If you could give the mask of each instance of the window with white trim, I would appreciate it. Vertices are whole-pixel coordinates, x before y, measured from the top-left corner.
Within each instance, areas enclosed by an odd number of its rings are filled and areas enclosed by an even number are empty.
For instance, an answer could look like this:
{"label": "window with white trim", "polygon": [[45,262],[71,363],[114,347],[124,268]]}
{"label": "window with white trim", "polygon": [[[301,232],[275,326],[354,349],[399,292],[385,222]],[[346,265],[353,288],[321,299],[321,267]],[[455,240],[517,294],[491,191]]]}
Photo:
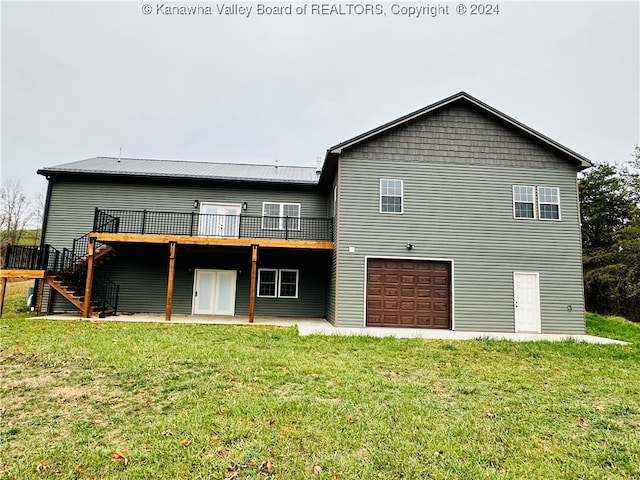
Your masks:
{"label": "window with white trim", "polygon": [[278,269],[258,269],[258,297],[277,297],[277,285]]}
{"label": "window with white trim", "polygon": [[403,181],[395,179],[380,179],[380,213],[403,213]]}
{"label": "window with white trim", "polygon": [[279,271],[279,297],[284,298],[297,298],[298,294],[298,270],[287,270],[283,269]]}
{"label": "window with white trim", "polygon": [[258,270],[258,283],[257,296],[271,298],[298,298],[299,271],[295,269],[282,269],[262,268]]}
{"label": "window with white trim", "polygon": [[560,220],[560,212],[559,187],[538,187],[538,202],[539,218],[542,220]]}
{"label": "window with white trim", "polygon": [[301,205],[297,203],[289,203],[263,202],[262,223],[262,229],[275,230],[300,230],[300,217]]}
{"label": "window with white trim", "polygon": [[513,198],[514,218],[524,218],[535,219],[535,188],[532,186],[521,186],[515,185],[513,188]]}
{"label": "window with white trim", "polygon": [[513,185],[513,204],[514,218],[534,219],[545,220],[560,220],[560,196],[558,187],[540,186],[531,186]]}

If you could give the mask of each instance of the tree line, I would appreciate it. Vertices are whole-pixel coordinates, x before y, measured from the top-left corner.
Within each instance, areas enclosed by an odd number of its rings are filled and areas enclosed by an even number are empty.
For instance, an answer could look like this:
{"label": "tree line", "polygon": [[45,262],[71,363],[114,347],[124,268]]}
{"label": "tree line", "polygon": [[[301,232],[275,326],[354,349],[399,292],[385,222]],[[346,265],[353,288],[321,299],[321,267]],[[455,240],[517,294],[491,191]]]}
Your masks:
{"label": "tree line", "polygon": [[[39,244],[39,232],[42,225],[42,218],[44,211],[44,192],[32,197],[26,194],[20,182],[16,181],[6,181],[0,188],[0,242],[3,254],[6,244],[20,244],[26,241],[30,244]],[[26,238],[29,232],[29,238]]]}
{"label": "tree line", "polygon": [[579,180],[580,206],[581,210],[584,281],[586,309],[593,312],[623,316],[634,321],[640,322],[640,147],[637,146],[630,160],[620,165],[614,165],[606,163],[597,164],[585,171]]}

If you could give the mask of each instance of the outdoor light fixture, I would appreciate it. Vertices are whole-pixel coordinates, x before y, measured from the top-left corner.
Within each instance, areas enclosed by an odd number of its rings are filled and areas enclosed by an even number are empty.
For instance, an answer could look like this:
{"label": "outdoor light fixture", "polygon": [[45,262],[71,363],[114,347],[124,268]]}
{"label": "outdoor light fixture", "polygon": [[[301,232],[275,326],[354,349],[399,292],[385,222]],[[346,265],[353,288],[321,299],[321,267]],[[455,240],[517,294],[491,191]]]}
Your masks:
{"label": "outdoor light fixture", "polygon": [[243,202],[242,206],[242,210],[245,211],[247,210],[248,206],[247,202]]}
{"label": "outdoor light fixture", "polygon": [[197,198],[195,201],[194,199],[193,206],[194,208],[198,208],[199,206],[199,201]]}
{"label": "outdoor light fixture", "polygon": [[413,248],[413,244],[409,243],[407,243],[406,246],[407,250],[412,250]]}

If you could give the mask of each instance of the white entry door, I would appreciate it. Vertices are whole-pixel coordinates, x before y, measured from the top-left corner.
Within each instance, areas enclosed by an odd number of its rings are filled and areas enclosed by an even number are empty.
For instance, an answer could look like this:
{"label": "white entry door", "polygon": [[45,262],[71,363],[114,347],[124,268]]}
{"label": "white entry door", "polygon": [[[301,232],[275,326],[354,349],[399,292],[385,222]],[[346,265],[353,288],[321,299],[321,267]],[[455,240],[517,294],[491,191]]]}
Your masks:
{"label": "white entry door", "polygon": [[514,272],[514,304],[515,332],[531,332],[540,333],[541,329],[540,314],[539,277],[538,272]]}
{"label": "white entry door", "polygon": [[236,277],[237,272],[234,270],[206,270],[196,269],[195,276],[193,298],[193,313],[198,314],[221,315],[234,315],[235,309]]}
{"label": "white entry door", "polygon": [[199,236],[206,236],[233,237],[239,237],[239,227],[240,225],[239,218],[242,206],[234,204],[228,204],[206,203],[200,203],[200,209]]}

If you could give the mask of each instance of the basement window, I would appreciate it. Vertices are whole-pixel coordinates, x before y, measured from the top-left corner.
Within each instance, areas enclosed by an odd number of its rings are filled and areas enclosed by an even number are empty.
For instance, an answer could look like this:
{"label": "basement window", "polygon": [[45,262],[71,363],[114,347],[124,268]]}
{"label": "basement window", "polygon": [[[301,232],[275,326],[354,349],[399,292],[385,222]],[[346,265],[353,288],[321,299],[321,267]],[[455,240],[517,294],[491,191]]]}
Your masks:
{"label": "basement window", "polygon": [[277,297],[277,282],[278,270],[274,269],[258,269],[258,297]]}
{"label": "basement window", "polygon": [[277,298],[298,298],[298,293],[299,271],[294,269],[278,269],[264,268],[258,270],[258,297]]}

